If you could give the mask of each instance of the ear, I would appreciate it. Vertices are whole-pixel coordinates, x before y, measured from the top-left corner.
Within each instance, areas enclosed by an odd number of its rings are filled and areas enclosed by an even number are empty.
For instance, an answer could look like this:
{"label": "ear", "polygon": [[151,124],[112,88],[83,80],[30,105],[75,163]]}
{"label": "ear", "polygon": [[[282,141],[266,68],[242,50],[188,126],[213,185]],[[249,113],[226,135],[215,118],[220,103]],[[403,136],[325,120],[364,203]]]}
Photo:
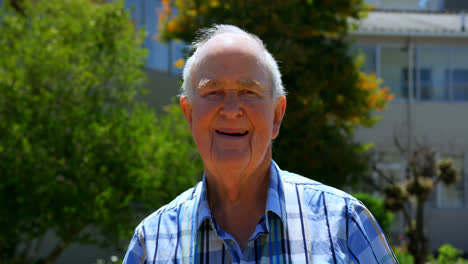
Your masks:
{"label": "ear", "polygon": [[190,131],[192,131],[192,106],[187,96],[182,96],[180,99],[180,103],[184,113],[184,115],[189,125]]}
{"label": "ear", "polygon": [[274,139],[278,136],[281,124],[285,113],[287,101],[285,96],[279,96],[281,97],[277,98],[274,106],[274,111],[273,130],[272,139]]}

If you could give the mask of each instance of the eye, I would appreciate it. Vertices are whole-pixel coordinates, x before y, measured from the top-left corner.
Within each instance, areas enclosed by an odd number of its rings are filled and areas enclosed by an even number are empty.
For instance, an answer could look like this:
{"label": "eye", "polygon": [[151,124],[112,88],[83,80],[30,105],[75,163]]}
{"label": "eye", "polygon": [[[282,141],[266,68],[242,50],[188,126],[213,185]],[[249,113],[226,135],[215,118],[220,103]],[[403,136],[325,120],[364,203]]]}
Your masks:
{"label": "eye", "polygon": [[246,89],[242,90],[241,89],[241,94],[247,95],[251,96],[256,95],[256,92],[252,90]]}
{"label": "eye", "polygon": [[204,96],[211,97],[218,96],[222,94],[222,91],[220,90],[213,90],[209,91],[208,90],[205,94],[204,92]]}

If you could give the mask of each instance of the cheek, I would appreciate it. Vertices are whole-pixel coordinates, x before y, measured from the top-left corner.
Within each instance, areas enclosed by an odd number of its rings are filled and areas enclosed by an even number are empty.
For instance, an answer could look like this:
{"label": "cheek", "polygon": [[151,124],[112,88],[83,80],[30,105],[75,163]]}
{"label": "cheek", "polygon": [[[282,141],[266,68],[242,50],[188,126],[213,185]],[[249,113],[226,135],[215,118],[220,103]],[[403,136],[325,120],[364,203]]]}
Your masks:
{"label": "cheek", "polygon": [[193,126],[199,128],[204,128],[202,127],[207,125],[206,124],[212,117],[214,111],[214,107],[210,104],[204,103],[196,103],[198,104],[193,104],[192,108]]}
{"label": "cheek", "polygon": [[265,106],[265,104],[258,104],[253,107],[251,107],[252,111],[253,120],[255,120],[253,124],[258,124],[258,126],[261,126],[263,130],[268,129],[272,129],[274,121],[274,117],[273,110],[270,106]]}
{"label": "cheek", "polygon": [[214,114],[216,114],[217,109],[219,105],[215,102],[205,101],[201,102],[199,102],[196,104],[194,103],[192,107],[193,116],[200,120],[208,119],[212,118]]}
{"label": "cheek", "polygon": [[255,141],[263,145],[268,145],[273,138],[274,134],[274,116],[271,112],[266,109],[262,107],[257,107],[259,108],[254,109],[252,117],[251,122],[254,127],[255,132],[254,141]]}
{"label": "cheek", "polygon": [[192,130],[192,134],[195,140],[195,141],[199,147],[202,146],[207,143],[207,142],[209,135],[209,123],[205,115],[193,115]]}
{"label": "cheek", "polygon": [[203,104],[197,106],[192,109],[192,134],[199,150],[201,152],[205,151],[211,147],[211,126],[213,118],[216,113],[216,107],[212,105],[208,104]]}
{"label": "cheek", "polygon": [[205,162],[210,155],[208,154],[210,153],[212,144],[209,132],[207,132],[205,128],[200,126],[200,123],[194,125],[192,133],[193,137],[199,153]]}

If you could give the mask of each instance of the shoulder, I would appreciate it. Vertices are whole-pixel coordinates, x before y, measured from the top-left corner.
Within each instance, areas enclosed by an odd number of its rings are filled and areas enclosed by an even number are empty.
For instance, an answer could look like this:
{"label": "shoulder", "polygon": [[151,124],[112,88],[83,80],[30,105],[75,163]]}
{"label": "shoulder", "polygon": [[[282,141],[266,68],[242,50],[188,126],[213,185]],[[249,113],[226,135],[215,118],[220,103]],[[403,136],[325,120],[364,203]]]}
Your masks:
{"label": "shoulder", "polygon": [[279,170],[280,176],[283,183],[295,187],[297,186],[304,189],[305,192],[314,193],[330,196],[333,196],[339,199],[344,199],[352,201],[359,201],[349,194],[343,191],[338,189],[321,183],[297,174],[283,170]]}
{"label": "shoulder", "polygon": [[166,229],[172,226],[177,226],[177,219],[179,214],[181,210],[195,210],[196,204],[198,200],[200,193],[200,189],[201,182],[179,195],[170,202],[157,210],[151,214],[141,221],[136,230],[140,233],[146,233],[150,230],[156,230],[159,228],[164,228]]}
{"label": "shoulder", "polygon": [[307,205],[311,206],[315,206],[323,207],[321,206],[340,208],[345,208],[348,210],[354,210],[363,206],[361,202],[351,195],[341,190],[321,183],[297,174],[283,170],[279,170],[279,173],[284,186],[285,191],[290,193],[293,192],[300,193],[304,200],[303,202]]}
{"label": "shoulder", "polygon": [[[194,187],[182,193],[169,203],[165,205],[147,217],[137,226],[133,235],[123,263],[140,263],[146,261],[151,262],[158,253],[158,258],[167,262],[173,259],[176,245],[173,240],[179,237],[180,227],[181,223],[193,222],[191,218],[183,217],[186,216],[192,216],[192,212],[196,209],[198,198],[200,191],[200,182]],[[160,250],[158,251],[158,247],[154,245],[159,245]]]}

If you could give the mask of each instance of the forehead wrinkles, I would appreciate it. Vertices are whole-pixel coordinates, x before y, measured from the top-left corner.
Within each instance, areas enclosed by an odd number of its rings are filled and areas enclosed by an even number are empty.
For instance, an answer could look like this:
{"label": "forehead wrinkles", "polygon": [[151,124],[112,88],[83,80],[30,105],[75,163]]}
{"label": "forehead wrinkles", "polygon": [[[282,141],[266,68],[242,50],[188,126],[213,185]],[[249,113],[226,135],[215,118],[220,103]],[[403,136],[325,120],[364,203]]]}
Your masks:
{"label": "forehead wrinkles", "polygon": [[[243,53],[239,52],[231,52],[227,51],[225,52],[215,53],[211,53],[207,54],[200,59],[197,68],[201,70],[203,74],[209,73],[208,71],[215,73],[223,72],[229,74],[248,73],[254,73],[259,72],[266,73],[266,68],[264,64],[257,56],[250,54]],[[250,69],[248,67],[252,68],[252,65],[256,68]],[[246,70],[250,70],[250,72]]]}
{"label": "forehead wrinkles", "polygon": [[[194,77],[192,80],[192,87],[197,88],[203,80],[208,80],[220,81],[215,78],[223,78],[217,74],[233,76],[237,77],[237,81],[244,84],[261,83],[265,86],[264,89],[271,90],[272,85],[271,74],[264,62],[256,54],[227,50],[216,52],[209,52],[199,55],[203,55],[197,62],[194,68],[195,70],[193,73]],[[247,64],[251,64],[256,66],[253,70],[247,72]],[[232,62],[237,63],[242,66],[235,65],[231,67]],[[262,73],[259,77],[258,73]]]}
{"label": "forehead wrinkles", "polygon": [[[259,70],[264,74],[266,85],[265,89],[270,93],[273,94],[273,84],[272,75],[265,60],[264,52],[265,51],[262,45],[256,41],[245,36],[226,33],[214,37],[209,40],[197,50],[195,55],[196,57],[192,70],[192,76],[190,81],[192,89],[196,89],[198,87],[200,79],[208,76],[212,70],[208,70],[206,66],[214,66],[210,60],[217,56],[229,56],[229,55],[237,57],[250,57],[256,64]],[[235,70],[239,70],[234,67],[231,74],[236,74]],[[247,76],[243,76],[245,80]]]}
{"label": "forehead wrinkles", "polygon": [[[220,87],[224,86],[225,82],[229,80],[234,81],[237,85],[245,87],[257,87],[261,88],[268,94],[272,94],[272,84],[271,75],[267,67],[259,60],[257,56],[252,56],[249,54],[243,54],[233,53],[231,54],[209,54],[200,60],[196,68],[193,80],[193,85],[194,89],[205,87]],[[235,58],[229,58],[229,56],[233,56]]]}

